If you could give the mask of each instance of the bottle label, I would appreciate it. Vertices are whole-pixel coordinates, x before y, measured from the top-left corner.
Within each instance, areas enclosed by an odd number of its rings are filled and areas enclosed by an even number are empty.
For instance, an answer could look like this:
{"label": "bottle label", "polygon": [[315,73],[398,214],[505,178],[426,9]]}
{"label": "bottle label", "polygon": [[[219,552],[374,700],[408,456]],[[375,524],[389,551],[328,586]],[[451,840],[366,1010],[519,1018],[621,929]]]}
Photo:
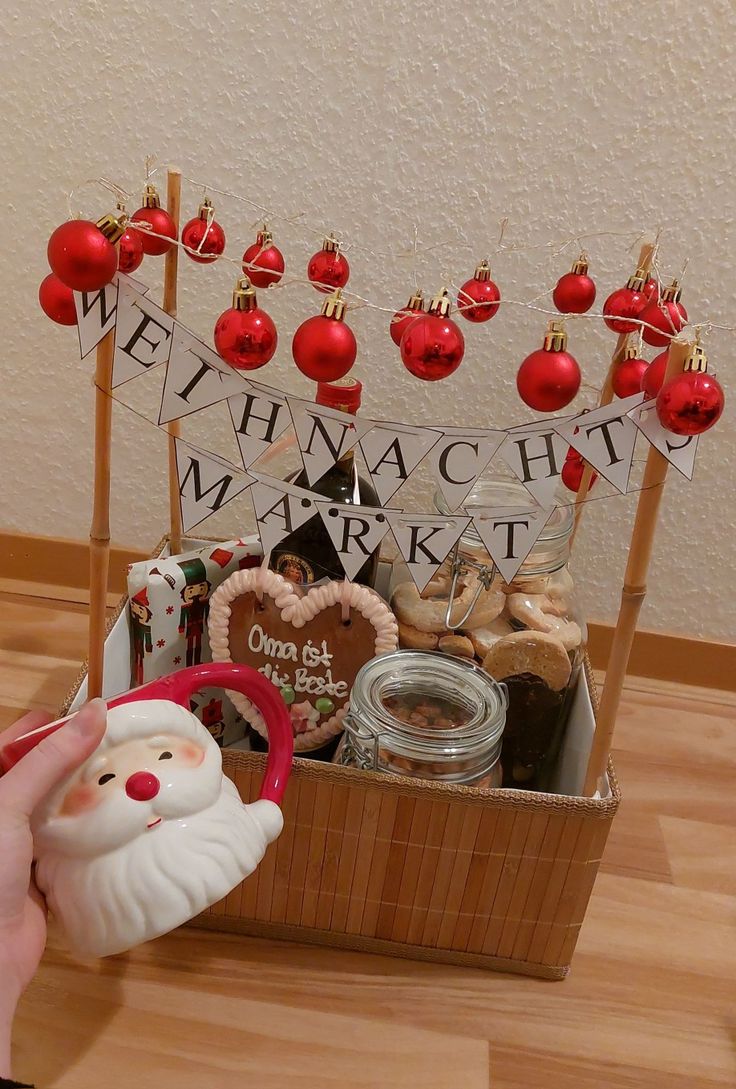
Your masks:
{"label": "bottle label", "polygon": [[277,573],[290,582],[298,584],[311,584],[315,582],[315,573],[313,568],[307,560],[293,553],[281,553],[277,557],[273,568]]}

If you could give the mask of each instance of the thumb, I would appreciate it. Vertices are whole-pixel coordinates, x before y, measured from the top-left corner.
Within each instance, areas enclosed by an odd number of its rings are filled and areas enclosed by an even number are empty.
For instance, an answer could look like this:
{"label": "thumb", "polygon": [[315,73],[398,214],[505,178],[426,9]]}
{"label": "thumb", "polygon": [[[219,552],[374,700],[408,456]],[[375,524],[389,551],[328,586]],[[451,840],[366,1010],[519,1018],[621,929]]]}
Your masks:
{"label": "thumb", "polygon": [[85,761],[98,746],[105,732],[107,707],[103,699],[96,699],[87,704],[64,725],[45,738],[6,773],[0,780],[0,805],[4,810],[28,817],[49,792]]}

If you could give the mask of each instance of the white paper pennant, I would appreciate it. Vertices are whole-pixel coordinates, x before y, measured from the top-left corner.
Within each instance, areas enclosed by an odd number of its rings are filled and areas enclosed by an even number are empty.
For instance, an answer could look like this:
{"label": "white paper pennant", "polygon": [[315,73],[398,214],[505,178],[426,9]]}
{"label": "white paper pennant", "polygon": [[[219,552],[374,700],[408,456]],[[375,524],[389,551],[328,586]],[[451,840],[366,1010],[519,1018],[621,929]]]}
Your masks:
{"label": "white paper pennant", "polygon": [[373,425],[359,442],[379,503],[384,505],[405,482],[440,438],[439,434],[426,428],[400,424],[382,423]]}
{"label": "white paper pennant", "polygon": [[239,470],[217,455],[194,446],[178,438],[175,441],[178,483],[183,532],[188,532],[195,526],[233,500],[253,483],[254,478]]}
{"label": "white paper pennant", "polygon": [[542,508],[547,508],[552,505],[564,462],[568,444],[554,429],[568,418],[566,417],[516,427],[508,431],[505,439],[499,447],[499,455]]}
{"label": "white paper pennant", "polygon": [[77,318],[77,327],[81,358],[85,358],[115,325],[118,293],[118,276],[112,282],[96,292],[73,292],[74,301]]}
{"label": "white paper pennant", "polygon": [[415,584],[421,593],[453,548],[471,521],[469,516],[416,515],[390,512],[386,511],[386,515],[394,538]]}
{"label": "white paper pennant", "polygon": [[261,384],[250,381],[247,393],[228,398],[228,406],[244,466],[248,468],[264,454],[275,440],[279,438],[292,422],[285,396],[279,392]]}
{"label": "white paper pennant", "polygon": [[248,381],[240,373],[229,366],[213,351],[181,325],[175,322],[160,407],[159,426],[208,407],[236,394],[247,392],[250,388]]}
{"label": "white paper pennant", "polygon": [[488,552],[505,581],[511,582],[523,564],[542,532],[552,513],[552,509],[528,508],[511,506],[495,508],[468,508],[475,527]]}
{"label": "white paper pennant", "polygon": [[684,476],[690,481],[693,477],[699,436],[680,436],[666,430],[659,421],[656,411],[656,400],[651,400],[634,408],[630,413],[630,418],[651,444]]}
{"label": "white paper pennant", "polygon": [[314,403],[293,398],[287,398],[308,482],[313,486],[334,465],[336,461],[350,451],[374,425],[372,421]]}
{"label": "white paper pennant", "polygon": [[314,501],[314,494],[280,479],[271,477],[264,474],[254,473],[255,481],[252,487],[251,493],[263,551],[265,556],[286,537],[296,530],[317,513]]}
{"label": "white paper pennant", "polygon": [[324,501],[315,503],[335,548],[347,579],[353,579],[380,544],[390,528],[386,512],[378,508],[346,504],[329,503]]}
{"label": "white paper pennant", "polygon": [[427,462],[450,511],[460,508],[506,437],[506,432],[486,429],[468,429],[460,427],[438,429],[441,437],[436,445],[429,452]]}
{"label": "white paper pennant", "polygon": [[640,403],[644,395],[638,393],[626,398],[575,416],[556,426],[557,433],[618,491],[623,495],[627,492],[638,430],[627,414]]}
{"label": "white paper pennant", "polygon": [[162,309],[149,300],[128,282],[121,282],[118,294],[115,350],[113,362],[112,387],[116,388],[126,382],[143,375],[152,368],[168,361],[175,321]]}

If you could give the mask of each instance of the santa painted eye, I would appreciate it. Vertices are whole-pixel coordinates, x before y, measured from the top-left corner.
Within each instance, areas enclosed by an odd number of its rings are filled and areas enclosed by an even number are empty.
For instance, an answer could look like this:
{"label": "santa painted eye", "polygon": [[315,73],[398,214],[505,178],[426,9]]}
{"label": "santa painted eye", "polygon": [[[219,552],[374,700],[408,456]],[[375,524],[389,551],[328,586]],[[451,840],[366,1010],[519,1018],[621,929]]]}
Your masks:
{"label": "santa painted eye", "polygon": [[173,754],[168,751],[166,751],[161,753],[158,759],[161,760],[171,759]]}
{"label": "santa painted eye", "polygon": [[107,773],[103,775],[98,779],[98,785],[103,785],[116,777],[114,773]]}

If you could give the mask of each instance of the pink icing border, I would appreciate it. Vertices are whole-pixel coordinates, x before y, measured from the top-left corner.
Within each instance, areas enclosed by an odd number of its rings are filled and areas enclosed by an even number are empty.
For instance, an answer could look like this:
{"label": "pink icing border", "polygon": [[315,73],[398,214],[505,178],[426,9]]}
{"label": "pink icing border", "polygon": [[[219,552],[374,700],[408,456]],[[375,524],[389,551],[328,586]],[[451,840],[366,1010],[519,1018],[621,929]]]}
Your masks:
{"label": "pink icing border", "polygon": [[[221,584],[211,597],[208,628],[213,661],[231,662],[229,643],[229,626],[232,602],[238,597],[252,591],[269,595],[280,611],[282,620],[297,629],[302,628],[324,610],[338,604],[355,609],[373,625],[376,633],[374,655],[390,652],[398,648],[398,624],[390,609],[377,593],[370,589],[349,581],[333,581],[313,588],[301,597],[295,593],[293,585],[275,572],[260,567],[237,571]],[[295,751],[307,751],[319,747],[340,732],[350,701],[346,701],[331,718],[316,728],[294,738]],[[228,695],[237,709],[263,737],[267,739],[267,731],[261,716],[249,699],[238,693],[228,691]]]}

